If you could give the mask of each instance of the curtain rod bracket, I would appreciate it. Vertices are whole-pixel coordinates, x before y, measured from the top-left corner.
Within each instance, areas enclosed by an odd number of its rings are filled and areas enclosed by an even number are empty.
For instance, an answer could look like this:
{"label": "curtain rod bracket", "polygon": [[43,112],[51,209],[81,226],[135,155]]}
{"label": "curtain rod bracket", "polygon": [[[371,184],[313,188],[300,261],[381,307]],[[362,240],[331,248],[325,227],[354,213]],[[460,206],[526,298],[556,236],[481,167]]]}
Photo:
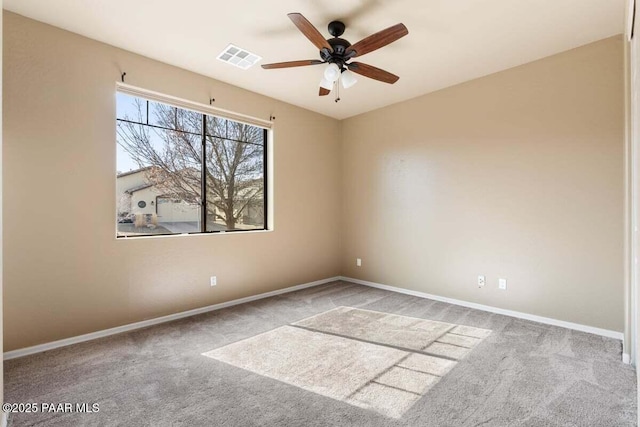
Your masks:
{"label": "curtain rod bracket", "polygon": [[276,117],[272,115],[270,115],[269,120],[271,121],[275,121]]}
{"label": "curtain rod bracket", "polygon": [[121,75],[121,80],[123,84],[125,81],[126,72],[122,72]]}
{"label": "curtain rod bracket", "polygon": [[210,105],[213,105],[214,101],[215,103],[215,98],[210,98],[209,103],[210,101]]}

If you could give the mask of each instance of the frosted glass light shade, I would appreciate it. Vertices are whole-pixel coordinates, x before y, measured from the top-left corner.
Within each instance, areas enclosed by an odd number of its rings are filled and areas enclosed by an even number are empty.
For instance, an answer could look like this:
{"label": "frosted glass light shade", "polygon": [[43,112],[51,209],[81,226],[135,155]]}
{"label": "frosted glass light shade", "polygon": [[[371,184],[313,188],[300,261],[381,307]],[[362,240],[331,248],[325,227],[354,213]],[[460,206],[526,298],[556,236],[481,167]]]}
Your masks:
{"label": "frosted glass light shade", "polygon": [[342,72],[340,79],[344,88],[347,89],[351,87],[356,84],[358,80],[352,72],[348,70]]}
{"label": "frosted glass light shade", "polygon": [[334,63],[330,63],[326,68],[324,72],[324,78],[329,81],[334,82],[340,77],[340,68]]}
{"label": "frosted glass light shade", "polygon": [[321,87],[330,91],[333,89],[333,82],[323,77],[321,81],[320,82],[320,87]]}

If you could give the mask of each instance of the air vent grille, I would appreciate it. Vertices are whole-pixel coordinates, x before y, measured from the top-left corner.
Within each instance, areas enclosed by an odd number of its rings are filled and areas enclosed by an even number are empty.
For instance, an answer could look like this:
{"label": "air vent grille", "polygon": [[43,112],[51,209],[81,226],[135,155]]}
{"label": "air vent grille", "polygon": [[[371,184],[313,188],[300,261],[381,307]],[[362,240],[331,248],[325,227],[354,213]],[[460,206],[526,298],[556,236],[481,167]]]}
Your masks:
{"label": "air vent grille", "polygon": [[249,68],[255,64],[263,58],[248,51],[238,47],[232,44],[230,44],[218,55],[217,59],[223,62],[225,62],[245,70]]}

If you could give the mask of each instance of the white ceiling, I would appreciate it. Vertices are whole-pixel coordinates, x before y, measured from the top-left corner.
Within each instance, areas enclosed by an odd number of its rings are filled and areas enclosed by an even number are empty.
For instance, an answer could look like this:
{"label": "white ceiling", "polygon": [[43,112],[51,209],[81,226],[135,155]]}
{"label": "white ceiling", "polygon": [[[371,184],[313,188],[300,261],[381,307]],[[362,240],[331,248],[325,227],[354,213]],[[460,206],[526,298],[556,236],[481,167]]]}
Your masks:
{"label": "white ceiling", "polygon": [[[93,0],[3,0],[5,9],[91,38],[339,119],[348,117],[525,63],[624,32],[624,0],[279,0],[275,1],[255,0],[216,1],[212,0]],[[368,35],[400,22],[408,26],[409,35],[390,45],[357,59],[401,76],[396,84],[390,85],[361,77],[355,87],[341,91],[341,101],[336,104],[332,96],[318,97],[318,85],[324,66],[315,66],[265,71],[257,66],[245,71],[215,59],[230,42],[264,57],[259,64],[302,59],[318,59],[318,51],[296,28],[285,14],[291,12],[300,12],[328,38],[327,23],[335,19],[342,19],[348,27],[342,37],[353,43]]]}

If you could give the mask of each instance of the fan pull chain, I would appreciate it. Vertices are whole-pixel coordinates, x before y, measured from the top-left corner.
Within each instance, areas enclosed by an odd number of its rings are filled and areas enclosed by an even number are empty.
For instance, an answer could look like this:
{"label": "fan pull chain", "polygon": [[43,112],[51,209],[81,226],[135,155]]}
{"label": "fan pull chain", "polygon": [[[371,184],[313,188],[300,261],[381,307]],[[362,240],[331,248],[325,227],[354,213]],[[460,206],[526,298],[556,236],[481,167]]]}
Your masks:
{"label": "fan pull chain", "polygon": [[337,80],[334,83],[334,87],[336,98],[335,96],[335,101],[337,104],[340,100],[340,96],[339,94],[340,88],[340,75]]}

